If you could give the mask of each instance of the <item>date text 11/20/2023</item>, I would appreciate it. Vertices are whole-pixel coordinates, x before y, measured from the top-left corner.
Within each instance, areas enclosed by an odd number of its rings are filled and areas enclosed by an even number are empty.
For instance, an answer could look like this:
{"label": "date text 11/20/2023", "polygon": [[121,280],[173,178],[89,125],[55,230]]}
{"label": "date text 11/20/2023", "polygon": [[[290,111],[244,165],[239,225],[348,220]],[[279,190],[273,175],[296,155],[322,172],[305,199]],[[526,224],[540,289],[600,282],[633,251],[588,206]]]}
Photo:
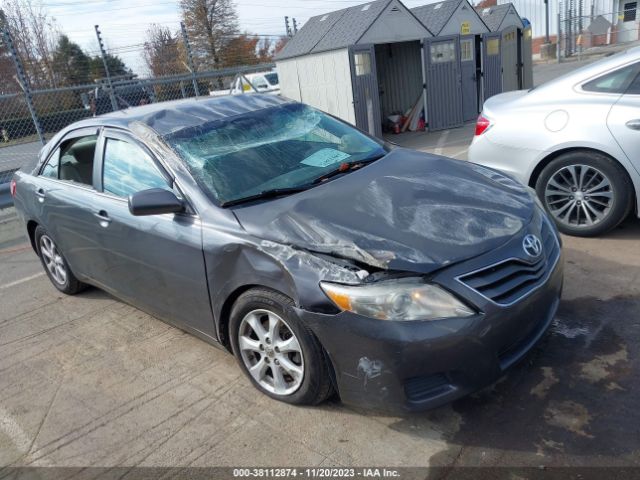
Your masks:
{"label": "date text 11/20/2023", "polygon": [[380,468],[325,468],[320,467],[316,468],[247,468],[233,469],[233,478],[240,478],[324,478],[396,478],[400,477],[399,471],[394,469]]}

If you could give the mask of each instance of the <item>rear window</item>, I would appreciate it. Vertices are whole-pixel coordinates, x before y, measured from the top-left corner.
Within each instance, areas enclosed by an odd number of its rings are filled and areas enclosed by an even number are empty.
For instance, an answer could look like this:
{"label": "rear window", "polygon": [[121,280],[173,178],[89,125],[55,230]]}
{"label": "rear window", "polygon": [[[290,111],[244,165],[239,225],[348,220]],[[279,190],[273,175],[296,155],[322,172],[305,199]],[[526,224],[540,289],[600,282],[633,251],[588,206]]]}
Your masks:
{"label": "rear window", "polygon": [[266,78],[267,82],[273,86],[278,85],[279,83],[278,74],[276,73],[268,73],[270,74],[265,74],[264,77]]}
{"label": "rear window", "polygon": [[621,94],[625,93],[628,88],[640,71],[640,63],[636,63],[606,74],[599,77],[582,85],[583,91],[602,93],[612,93]]}

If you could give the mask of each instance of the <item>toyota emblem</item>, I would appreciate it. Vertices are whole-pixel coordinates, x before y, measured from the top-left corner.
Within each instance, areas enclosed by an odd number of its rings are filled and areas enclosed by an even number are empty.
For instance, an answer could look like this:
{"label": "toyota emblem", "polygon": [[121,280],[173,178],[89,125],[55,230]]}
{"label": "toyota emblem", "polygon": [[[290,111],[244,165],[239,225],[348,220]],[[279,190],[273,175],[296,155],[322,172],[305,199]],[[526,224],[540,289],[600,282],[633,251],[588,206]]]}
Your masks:
{"label": "toyota emblem", "polygon": [[532,234],[529,234],[524,237],[523,242],[523,249],[527,255],[534,258],[538,257],[542,252],[542,244],[540,239],[536,236]]}

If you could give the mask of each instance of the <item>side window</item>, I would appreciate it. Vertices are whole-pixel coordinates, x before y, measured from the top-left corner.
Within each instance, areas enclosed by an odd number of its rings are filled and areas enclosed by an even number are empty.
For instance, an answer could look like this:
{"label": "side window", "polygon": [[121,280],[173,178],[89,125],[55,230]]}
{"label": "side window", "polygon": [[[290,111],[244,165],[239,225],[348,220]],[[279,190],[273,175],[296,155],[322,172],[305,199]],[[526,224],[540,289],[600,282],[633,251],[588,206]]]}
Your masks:
{"label": "side window", "polygon": [[93,183],[93,173],[94,157],[97,140],[97,135],[92,135],[88,136],[75,138],[62,143],[59,155],[58,179],[91,186]]}
{"label": "side window", "polygon": [[124,197],[143,190],[155,188],[171,189],[168,182],[155,164],[153,160],[143,149],[136,145],[119,139],[107,138],[105,144],[103,174],[103,190],[117,196]]}
{"label": "side window", "polygon": [[59,178],[59,168],[60,148],[57,148],[53,153],[43,168],[40,175],[44,177],[52,178],[57,179]]}
{"label": "side window", "polygon": [[629,87],[625,93],[627,94],[640,95],[640,75],[639,73],[631,83]]}
{"label": "side window", "polygon": [[619,69],[599,77],[582,85],[582,89],[589,92],[608,93],[615,93],[620,94],[624,93],[638,73],[640,64],[635,64]]}

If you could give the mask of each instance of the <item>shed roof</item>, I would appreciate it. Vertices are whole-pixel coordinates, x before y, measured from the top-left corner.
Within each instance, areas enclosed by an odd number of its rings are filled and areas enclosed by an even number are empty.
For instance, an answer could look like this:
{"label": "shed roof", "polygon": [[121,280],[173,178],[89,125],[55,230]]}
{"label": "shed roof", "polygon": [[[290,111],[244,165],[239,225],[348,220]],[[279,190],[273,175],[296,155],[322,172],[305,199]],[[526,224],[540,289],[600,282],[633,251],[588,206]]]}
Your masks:
{"label": "shed roof", "polygon": [[[275,59],[280,60],[305,55],[311,53],[317,53],[340,49],[356,44],[378,19],[387,8],[394,2],[398,3],[398,9],[407,11],[409,15],[414,16],[412,12],[396,0],[375,0],[371,2],[312,17],[305,24],[295,36],[290,40],[282,51],[276,55]],[[424,29],[423,23],[417,20],[415,24]],[[392,10],[397,7],[391,6]]]}
{"label": "shed roof", "polygon": [[443,1],[418,7],[411,9],[412,13],[436,36],[440,33],[463,0],[445,0]]}
{"label": "shed roof", "polygon": [[499,31],[505,18],[510,11],[511,8],[518,17],[521,24],[522,22],[512,2],[484,8],[478,8],[477,11],[491,32]]}

